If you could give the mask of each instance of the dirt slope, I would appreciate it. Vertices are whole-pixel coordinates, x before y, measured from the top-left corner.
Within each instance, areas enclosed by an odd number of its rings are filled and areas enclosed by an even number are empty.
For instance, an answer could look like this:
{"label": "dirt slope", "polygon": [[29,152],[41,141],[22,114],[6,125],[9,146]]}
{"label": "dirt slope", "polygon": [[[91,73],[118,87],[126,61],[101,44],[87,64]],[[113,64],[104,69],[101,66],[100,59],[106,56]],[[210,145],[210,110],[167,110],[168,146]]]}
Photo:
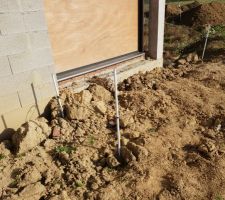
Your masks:
{"label": "dirt slope", "polygon": [[[167,5],[166,10],[166,21],[169,22],[175,22],[180,24],[189,26],[194,27],[198,27],[203,26],[207,24],[216,25],[225,25],[225,14],[224,12],[225,8],[225,4],[223,3],[216,2],[201,4],[196,1],[196,2],[182,6],[181,7],[181,8],[176,4]],[[182,12],[181,18],[181,22],[180,19],[180,12]]]}
{"label": "dirt slope", "polygon": [[[51,100],[52,120],[48,122],[42,118],[23,125],[14,135],[12,141],[4,141],[0,146],[1,153],[0,166],[0,199],[9,200],[13,199],[30,200],[77,200],[85,199],[110,200],[156,199],[163,200],[185,200],[225,198],[225,110],[225,65],[218,64],[196,65],[190,67],[175,69],[157,69],[149,73],[136,75],[126,80],[120,84],[121,125],[122,131],[122,147],[121,158],[116,153],[115,122],[114,103],[112,94],[102,86],[95,84],[78,94],[74,94],[69,90],[65,90],[61,95],[66,113],[66,119],[61,119],[56,100]],[[8,148],[22,153],[11,154]]]}

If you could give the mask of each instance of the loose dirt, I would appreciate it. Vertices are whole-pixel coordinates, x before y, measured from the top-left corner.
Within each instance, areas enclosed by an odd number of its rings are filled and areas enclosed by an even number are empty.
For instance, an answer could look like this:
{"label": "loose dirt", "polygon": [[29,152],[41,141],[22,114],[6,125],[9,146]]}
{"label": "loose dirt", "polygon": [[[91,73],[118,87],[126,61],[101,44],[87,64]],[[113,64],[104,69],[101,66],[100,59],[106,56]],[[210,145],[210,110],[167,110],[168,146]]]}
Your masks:
{"label": "loose dirt", "polygon": [[42,118],[24,124],[13,136],[12,140],[3,141],[0,145],[0,190],[0,199],[9,200],[79,200],[83,199],[114,200],[153,199],[151,200],[212,199],[225,198],[225,92],[225,66],[220,63],[203,65],[192,65],[188,67],[157,69],[147,73],[134,75],[120,84],[120,103],[122,142],[121,156],[119,157],[116,150],[115,110],[113,94],[103,86],[92,83],[88,89],[76,94],[69,89],[62,90],[61,97],[66,115],[65,119],[61,118],[56,99],[52,99],[49,105],[51,112],[51,118],[49,122]]}
{"label": "loose dirt", "polygon": [[[181,9],[176,5],[168,5],[166,11],[167,21],[176,21],[176,23],[193,27],[201,27],[207,24],[214,25],[225,25],[225,11],[224,13],[225,8],[225,4],[223,3],[216,2],[201,4],[197,2],[194,2],[194,3],[182,6]],[[179,15],[181,11],[182,12],[181,21]]]}

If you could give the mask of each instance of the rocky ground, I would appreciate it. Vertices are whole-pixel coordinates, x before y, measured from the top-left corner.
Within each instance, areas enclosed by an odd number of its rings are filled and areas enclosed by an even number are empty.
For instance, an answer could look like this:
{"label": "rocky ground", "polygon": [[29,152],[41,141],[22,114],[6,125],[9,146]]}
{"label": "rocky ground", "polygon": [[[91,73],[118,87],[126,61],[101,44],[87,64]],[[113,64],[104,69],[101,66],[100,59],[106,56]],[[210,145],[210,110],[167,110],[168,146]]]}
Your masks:
{"label": "rocky ground", "polygon": [[72,200],[79,199],[119,200],[148,199],[156,200],[203,199],[225,199],[225,92],[225,67],[221,62],[212,64],[193,64],[185,65],[174,68],[156,69],[145,74],[138,74],[131,77],[120,84],[120,105],[122,142],[121,157],[117,154],[116,145],[115,108],[112,87],[107,81],[97,79],[85,90],[77,94],[68,89],[62,91],[61,96],[65,112],[65,118],[61,117],[56,99],[52,99],[49,105],[51,116],[48,120],[44,118],[40,118],[22,125],[14,134],[10,140],[4,141],[0,144],[1,155],[0,160],[0,199],[31,200]]}

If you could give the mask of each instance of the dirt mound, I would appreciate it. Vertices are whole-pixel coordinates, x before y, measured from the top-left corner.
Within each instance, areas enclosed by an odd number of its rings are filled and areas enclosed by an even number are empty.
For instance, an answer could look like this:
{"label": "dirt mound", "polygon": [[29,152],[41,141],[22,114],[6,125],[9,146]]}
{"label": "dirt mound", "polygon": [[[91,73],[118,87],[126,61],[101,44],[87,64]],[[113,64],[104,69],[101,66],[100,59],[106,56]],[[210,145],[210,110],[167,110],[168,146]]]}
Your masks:
{"label": "dirt mound", "polygon": [[[59,199],[70,200],[110,200],[157,199],[161,200],[168,199],[220,199],[225,197],[225,173],[224,169],[225,163],[225,148],[224,144],[225,136],[225,70],[224,65],[219,64],[199,65],[178,68],[156,69],[149,73],[135,75],[127,79],[119,85],[120,93],[120,104],[122,144],[121,155],[118,155],[116,147],[115,106],[112,93],[102,86],[93,83],[88,89],[76,94],[68,88],[61,92],[62,103],[65,109],[65,119],[61,118],[56,98],[51,100],[52,120],[48,122],[42,118],[25,124],[15,133],[13,141],[7,140],[0,144],[0,199],[9,200],[19,199],[24,200],[55,200]],[[15,149],[20,153],[15,154],[9,153]],[[32,145],[28,145],[30,140]]]}
{"label": "dirt mound", "polygon": [[216,25],[225,25],[225,11],[224,13],[225,7],[225,3],[213,2],[208,4],[203,4],[193,8],[187,10],[182,13],[182,20],[180,23],[185,25],[197,27],[203,26],[207,24]]}

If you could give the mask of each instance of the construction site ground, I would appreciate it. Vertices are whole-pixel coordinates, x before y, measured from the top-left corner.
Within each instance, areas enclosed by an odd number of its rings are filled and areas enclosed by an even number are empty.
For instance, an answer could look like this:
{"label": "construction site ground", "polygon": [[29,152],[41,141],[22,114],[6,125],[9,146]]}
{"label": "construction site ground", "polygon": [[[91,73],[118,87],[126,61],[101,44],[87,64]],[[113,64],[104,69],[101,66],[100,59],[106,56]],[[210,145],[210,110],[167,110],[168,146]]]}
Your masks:
{"label": "construction site ground", "polygon": [[[210,39],[204,62],[200,59],[202,47],[198,42],[203,40],[199,35],[199,27],[195,25],[188,26],[177,22],[167,21],[165,48],[165,59],[164,68],[157,68],[149,72],[137,74],[125,80],[119,84],[119,100],[121,135],[121,141],[122,145],[119,156],[117,146],[115,108],[114,87],[111,81],[96,77],[90,80],[90,87],[76,94],[71,88],[65,88],[60,95],[64,111],[64,117],[62,117],[57,99],[53,98],[46,107],[46,113],[42,117],[25,123],[8,138],[0,143],[0,199],[5,200],[129,200],[225,200],[225,78],[224,45],[217,47],[217,54],[210,54]],[[187,43],[181,51],[174,51],[172,40],[168,40],[167,36],[173,32],[179,34],[179,29],[190,37],[196,32],[196,39],[193,44]],[[224,43],[223,35],[217,40]],[[214,26],[219,27],[223,30],[223,24]],[[196,45],[194,51],[189,45]],[[182,42],[183,36],[178,41]],[[171,29],[174,25],[177,29]]]}

